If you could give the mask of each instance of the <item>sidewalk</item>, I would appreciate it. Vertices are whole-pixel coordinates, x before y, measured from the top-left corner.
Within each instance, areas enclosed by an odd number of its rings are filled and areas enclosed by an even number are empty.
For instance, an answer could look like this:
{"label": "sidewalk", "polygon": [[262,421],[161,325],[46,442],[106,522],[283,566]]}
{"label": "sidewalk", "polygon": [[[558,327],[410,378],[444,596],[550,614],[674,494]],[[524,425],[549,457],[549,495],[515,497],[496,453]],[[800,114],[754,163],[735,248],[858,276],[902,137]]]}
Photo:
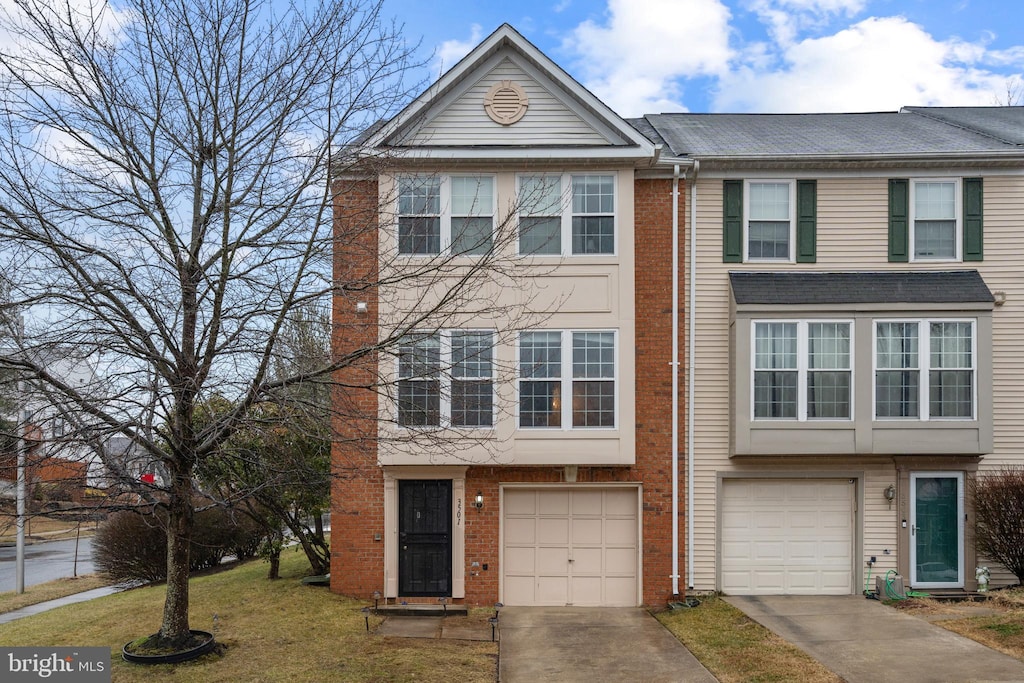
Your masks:
{"label": "sidewalk", "polygon": [[127,586],[106,586],[29,606],[0,615],[0,624],[8,623],[12,621],[37,614],[67,605],[74,604],[113,594],[127,589]]}

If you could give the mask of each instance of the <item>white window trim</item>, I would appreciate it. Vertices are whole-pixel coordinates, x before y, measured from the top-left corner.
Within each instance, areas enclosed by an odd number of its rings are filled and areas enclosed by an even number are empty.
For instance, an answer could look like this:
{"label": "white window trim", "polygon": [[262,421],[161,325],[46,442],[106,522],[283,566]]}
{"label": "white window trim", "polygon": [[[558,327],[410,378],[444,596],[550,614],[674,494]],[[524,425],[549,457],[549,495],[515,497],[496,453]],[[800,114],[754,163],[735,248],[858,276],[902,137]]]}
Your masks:
{"label": "white window trim", "polygon": [[[490,178],[492,186],[490,212],[486,213],[472,214],[472,216],[482,218],[489,215],[492,223],[491,235],[493,240],[495,229],[495,218],[497,214],[497,199],[498,183],[496,174],[488,173],[459,173],[455,174],[439,174],[435,176],[428,174],[405,174],[395,177],[395,222],[394,226],[395,248],[398,255],[403,258],[428,259],[449,254],[452,242],[451,225],[453,217],[466,217],[462,214],[453,216],[451,198],[451,177],[469,177]],[[405,216],[426,216],[434,214],[400,214],[401,180],[408,178],[428,178],[436,177],[441,181],[439,190],[440,218],[439,222],[440,238],[440,252],[427,254],[404,253],[400,251],[400,236],[399,219]],[[481,254],[462,254],[458,258],[478,258]]]}
{"label": "white window trim", "polygon": [[[872,391],[871,396],[873,420],[884,422],[926,422],[930,421],[949,422],[964,422],[977,420],[978,410],[978,359],[977,355],[978,335],[978,319],[970,318],[874,318],[872,322]],[[929,323],[970,323],[972,334],[971,346],[972,398],[972,413],[970,417],[930,417],[930,410],[930,338]],[[918,355],[919,393],[918,399],[919,417],[878,417],[877,412],[877,374],[879,370],[877,360],[877,323],[915,323],[918,327]]]}
{"label": "white window trim", "polygon": [[[618,175],[615,171],[593,170],[593,171],[561,173],[520,173],[516,175],[516,198],[517,208],[520,202],[521,185],[523,177],[560,177],[561,197],[560,249],[558,254],[524,254],[520,252],[519,235],[519,220],[530,217],[517,210],[516,239],[515,249],[518,256],[524,258],[554,259],[571,258],[617,258],[620,232],[619,209],[620,199]],[[590,254],[577,254],[572,251],[572,202],[573,196],[572,177],[585,175],[592,176],[611,176],[613,183],[613,249],[612,253]]]}
{"label": "white window trim", "polygon": [[[483,328],[453,328],[426,332],[410,331],[410,335],[424,334],[430,336],[436,334],[440,336],[439,344],[440,360],[439,376],[440,384],[439,425],[400,425],[398,399],[398,383],[406,379],[401,374],[399,357],[394,359],[395,381],[394,422],[399,429],[414,431],[433,431],[443,429],[483,431],[494,431],[497,419],[497,374],[496,369],[497,357],[496,330]],[[463,426],[453,425],[451,419],[451,396],[453,377],[453,371],[451,337],[453,332],[478,332],[489,333],[495,342],[492,348],[491,372],[492,394],[492,417],[490,426]]]}
{"label": "white window trim", "polygon": [[[789,178],[757,178],[755,179],[744,179],[743,188],[743,261],[754,263],[795,263],[796,235],[796,180]],[[789,188],[789,223],[790,227],[789,244],[789,255],[787,259],[767,258],[750,258],[749,253],[750,191],[751,184],[787,184]]]}
{"label": "white window trim", "polygon": [[[748,380],[749,384],[749,414],[752,422],[767,423],[818,422],[852,422],[855,418],[855,397],[856,393],[855,382],[855,321],[851,319],[757,319],[751,321],[750,332],[749,356],[750,372]],[[848,325],[850,333],[849,367],[850,379],[850,416],[846,418],[809,418],[807,414],[807,382],[809,371],[809,340],[808,324],[839,323]],[[757,371],[756,364],[756,325],[774,323],[795,323],[797,327],[797,368],[797,418],[768,418],[755,416],[755,376]]]}
{"label": "white window trim", "polygon": [[[908,211],[909,223],[909,257],[911,262],[932,263],[953,263],[962,262],[963,227],[962,212],[962,187],[960,178],[940,177],[924,177],[922,178],[911,178],[909,185]],[[954,258],[916,258],[916,187],[918,182],[931,183],[939,183],[948,182],[954,184],[954,217],[955,223],[954,246]]]}
{"label": "white window trim", "polygon": [[[561,427],[524,427],[520,425],[520,387],[523,382],[542,381],[553,381],[557,378],[523,378],[521,374],[520,359],[521,335],[517,335],[515,345],[516,381],[516,391],[514,417],[516,430],[543,433],[606,431],[617,431],[620,427],[621,414],[620,405],[620,347],[618,330],[600,328],[596,329],[574,328],[572,329],[529,329],[522,332],[556,332],[560,334],[561,352],[560,375],[557,379],[561,385]],[[615,423],[613,427],[574,427],[572,419],[572,386],[574,379],[572,375],[572,343],[573,333],[613,333],[614,352],[613,403]],[[609,381],[606,378],[598,381]],[[585,377],[579,381],[587,381]]]}

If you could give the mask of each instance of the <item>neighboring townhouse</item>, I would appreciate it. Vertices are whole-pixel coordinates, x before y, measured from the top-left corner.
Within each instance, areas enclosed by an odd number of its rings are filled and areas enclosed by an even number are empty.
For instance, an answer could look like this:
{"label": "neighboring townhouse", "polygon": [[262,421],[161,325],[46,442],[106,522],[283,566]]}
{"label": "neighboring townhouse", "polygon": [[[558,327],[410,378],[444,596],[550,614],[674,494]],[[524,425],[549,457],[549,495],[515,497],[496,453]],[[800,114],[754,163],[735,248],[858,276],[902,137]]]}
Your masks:
{"label": "neighboring townhouse", "polygon": [[[350,388],[336,392],[331,590],[365,598],[436,603],[440,597],[470,604],[543,605],[662,605],[680,591],[681,517],[673,472],[673,418],[673,323],[682,295],[673,300],[673,193],[682,187],[671,166],[656,170],[658,149],[510,27],[503,25],[396,117],[369,133],[345,167],[335,167],[336,282],[345,283],[334,299],[334,353],[340,358],[381,342],[383,351],[349,363],[337,378]],[[475,278],[468,289],[457,285],[468,272]]]}
{"label": "neighboring townhouse", "polygon": [[[975,555],[968,483],[981,470],[1023,461],[1024,433],[1019,427],[1024,383],[1024,282],[1021,277],[1024,195],[1024,107],[993,108],[907,108],[899,113],[781,115],[658,114],[634,122],[670,154],[691,162],[692,194],[686,213],[688,281],[688,376],[692,381],[689,466],[693,471],[688,541],[689,588],[739,594],[848,594],[861,592],[869,577],[897,569],[909,586],[932,591],[974,589],[976,564],[989,562]],[[1012,577],[996,569],[994,582],[1012,582]]]}

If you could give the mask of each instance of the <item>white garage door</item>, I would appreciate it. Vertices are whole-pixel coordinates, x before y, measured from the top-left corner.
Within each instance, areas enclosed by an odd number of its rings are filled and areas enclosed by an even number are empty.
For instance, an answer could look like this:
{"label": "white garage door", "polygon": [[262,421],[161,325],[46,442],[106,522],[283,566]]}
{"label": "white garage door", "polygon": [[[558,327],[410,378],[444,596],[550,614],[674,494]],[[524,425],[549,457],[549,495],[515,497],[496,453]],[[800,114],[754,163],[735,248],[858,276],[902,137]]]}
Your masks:
{"label": "white garage door", "polygon": [[585,488],[533,489],[507,488],[504,492],[503,523],[504,546],[503,559],[503,602],[508,605],[560,606],[634,606],[638,605],[638,543],[637,488]]}
{"label": "white garage door", "polygon": [[808,479],[794,480],[727,480],[722,485],[721,570],[721,591],[735,595],[829,594],[851,594],[854,527],[854,485],[849,479],[833,480]]}

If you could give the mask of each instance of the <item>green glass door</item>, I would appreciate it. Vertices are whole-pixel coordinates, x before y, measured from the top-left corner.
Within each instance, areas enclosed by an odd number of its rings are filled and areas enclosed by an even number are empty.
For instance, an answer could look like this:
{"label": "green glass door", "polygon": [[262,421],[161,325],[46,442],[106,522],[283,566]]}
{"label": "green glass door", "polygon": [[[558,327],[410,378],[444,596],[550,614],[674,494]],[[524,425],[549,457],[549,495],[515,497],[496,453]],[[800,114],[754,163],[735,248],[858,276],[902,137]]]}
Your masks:
{"label": "green glass door", "polygon": [[911,585],[923,587],[963,587],[963,478],[961,473],[911,473],[912,518],[911,523]]}

